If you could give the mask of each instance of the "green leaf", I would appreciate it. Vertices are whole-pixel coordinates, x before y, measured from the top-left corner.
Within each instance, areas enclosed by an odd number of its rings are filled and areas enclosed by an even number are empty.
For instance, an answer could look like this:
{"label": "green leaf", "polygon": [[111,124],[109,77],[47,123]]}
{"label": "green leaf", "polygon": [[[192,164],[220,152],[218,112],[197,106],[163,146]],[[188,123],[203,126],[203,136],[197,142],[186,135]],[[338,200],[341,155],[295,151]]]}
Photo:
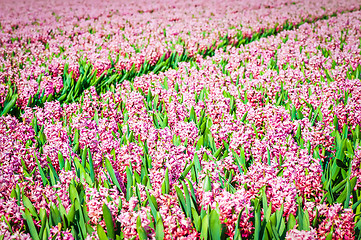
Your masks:
{"label": "green leaf", "polygon": [[12,109],[16,102],[18,96],[16,93],[14,96],[13,94],[11,101],[7,103],[4,107],[3,112],[2,110],[1,116],[4,116],[5,115]]}
{"label": "green leaf", "polygon": [[191,195],[193,205],[196,206],[197,206],[197,201],[194,188],[192,183],[189,179],[185,179],[187,180],[190,192],[190,197]]}
{"label": "green leaf", "polygon": [[333,227],[332,225],[331,230],[328,235],[327,235],[325,240],[332,240],[333,239],[332,234],[333,236]]}
{"label": "green leaf", "polygon": [[86,145],[82,151],[81,158],[82,159],[81,163],[84,169],[86,167],[87,157],[87,151],[88,153]]}
{"label": "green leaf", "polygon": [[115,236],[114,225],[111,213],[107,205],[104,203],[102,208],[103,212],[104,219],[106,226],[107,231],[107,235],[109,239],[115,239]]}
{"label": "green leaf", "polygon": [[333,123],[335,128],[335,130],[339,131],[338,130],[339,126],[338,119],[337,115],[334,115]]}
{"label": "green leaf", "polygon": [[204,240],[208,240],[209,220],[209,214],[207,214],[203,217],[202,222],[202,227],[200,237],[200,239]]}
{"label": "green leaf", "polygon": [[76,200],[74,202],[76,211],[78,211],[78,221],[77,219],[76,224],[80,230],[80,233],[83,238],[85,238],[87,234],[86,227],[86,222],[84,218],[83,211],[83,210],[80,204],[78,199],[74,199]]}
{"label": "green leaf", "polygon": [[140,240],[147,240],[148,238],[145,230],[141,225],[141,219],[139,215],[137,218],[136,226],[138,234]]}
{"label": "green leaf", "polygon": [[[56,184],[59,180],[59,178],[56,172],[56,171],[51,163],[48,164],[50,171],[50,178],[52,186],[56,185]],[[50,161],[49,157],[47,157],[48,159],[48,161]]]}
{"label": "green leaf", "polygon": [[29,199],[30,198],[27,198],[24,194],[23,196],[23,203],[25,208],[28,209],[28,210],[33,216],[38,218],[39,217],[37,213],[35,208]]}
{"label": "green leaf", "polygon": [[44,187],[45,186],[48,184],[48,180],[45,176],[45,174],[36,155],[36,153],[34,153],[34,156],[36,160],[38,166],[39,172],[41,176]]}
{"label": "green leaf", "polygon": [[36,240],[40,240],[39,237],[38,233],[36,229],[32,218],[29,211],[26,208],[23,216],[27,223],[31,237],[32,237],[32,239]]}
{"label": "green leaf", "polygon": [[321,114],[320,108],[321,109],[323,103],[321,101],[321,103],[315,111],[314,115],[311,121],[311,126],[313,126],[317,118],[318,114]]}
{"label": "green leaf", "polygon": [[352,205],[352,210],[354,210],[358,207],[361,202],[361,197],[359,200]]}
{"label": "green leaf", "polygon": [[103,227],[98,224],[97,227],[97,233],[100,240],[108,240],[108,237],[107,237],[105,232],[103,228]]}
{"label": "green leaf", "polygon": [[177,194],[180,205],[184,213],[186,214],[187,210],[185,201],[184,196],[182,192],[178,186],[175,186],[176,194]]}
{"label": "green leaf", "polygon": [[186,178],[184,177],[186,177],[188,173],[194,165],[194,162],[192,162],[184,171],[181,175],[180,178],[182,180]]}
{"label": "green leaf", "polygon": [[114,169],[113,168],[109,160],[110,159],[105,158],[105,166],[110,176],[110,177],[113,182],[117,187],[120,192],[122,192],[120,185],[115,175]]}
{"label": "green leaf", "polygon": [[39,211],[39,216],[41,223],[41,227],[39,233],[39,238],[42,238],[43,239],[48,237],[46,233],[48,232],[46,232],[46,228],[48,225],[48,219],[46,211],[44,208],[41,208]]}
{"label": "green leaf", "polygon": [[242,215],[242,214],[244,210],[244,208],[239,212],[236,224],[235,229],[234,239],[237,240],[242,240],[241,233],[239,228]]}
{"label": "green leaf", "polygon": [[165,173],[165,177],[163,182],[162,185],[162,194],[169,194],[170,188],[169,179],[169,175],[168,168],[167,168]]}
{"label": "green leaf", "polygon": [[221,239],[222,228],[221,223],[219,217],[219,215],[216,210],[212,210],[210,214],[209,225],[210,229],[210,233],[211,239],[216,240]]}
{"label": "green leaf", "polygon": [[156,240],[163,240],[165,235],[164,232],[164,226],[162,218],[159,212],[157,212],[156,220],[156,224],[155,235]]}
{"label": "green leaf", "polygon": [[164,89],[168,90],[169,88],[168,83],[167,79],[168,81],[168,79],[167,75],[164,79],[163,85],[164,87]]}
{"label": "green leaf", "polygon": [[[345,156],[346,144],[346,140],[348,139],[345,139],[340,142],[340,143],[336,145],[337,150],[336,151],[336,159],[343,161],[343,160]],[[336,139],[337,141],[337,138]]]}
{"label": "green leaf", "polygon": [[292,121],[297,120],[297,112],[295,106],[296,105],[292,105],[291,115],[291,119]]}
{"label": "green leaf", "polygon": [[291,230],[292,229],[293,229],[297,222],[296,223],[296,219],[292,213],[289,215],[289,218],[287,224],[287,231]]}
{"label": "green leaf", "polygon": [[303,218],[305,230],[308,231],[310,231],[310,224],[309,215],[307,210],[305,210],[304,218]]}
{"label": "green leaf", "polygon": [[59,150],[58,154],[58,158],[60,170],[64,169],[64,165],[65,167],[64,163],[64,159],[62,154],[60,150]]}
{"label": "green leaf", "polygon": [[155,220],[157,219],[157,217],[158,205],[156,200],[154,196],[149,194],[148,190],[147,193],[147,195],[150,208],[151,208],[151,212]]}
{"label": "green leaf", "polygon": [[204,141],[204,139],[203,135],[201,136],[200,137],[196,145],[196,149],[197,151],[200,150],[203,145]]}
{"label": "green leaf", "polygon": [[191,209],[192,213],[194,226],[197,231],[200,232],[201,230],[202,223],[201,218],[196,210],[192,207]]}
{"label": "green leaf", "polygon": [[61,223],[61,216],[59,211],[56,205],[52,203],[50,206],[50,210],[49,219],[51,216],[51,218],[53,225],[57,225],[57,224]]}
{"label": "green leaf", "polygon": [[254,233],[254,239],[262,239],[263,231],[262,233],[261,224],[261,209],[260,202],[257,198],[255,201],[254,208],[254,224],[255,228]]}
{"label": "green leaf", "polygon": [[242,116],[241,120],[244,124],[245,123],[248,113],[248,111]]}
{"label": "green leaf", "polygon": [[195,167],[198,173],[199,172],[202,170],[202,169],[200,161],[197,153],[195,153],[194,156],[193,160]]}
{"label": "green leaf", "polygon": [[203,185],[204,192],[205,191],[211,191],[212,189],[211,180],[209,176],[207,175],[204,180]]}
{"label": "green leaf", "polygon": [[73,222],[75,218],[75,205],[73,204],[70,209],[68,213],[67,218],[70,224],[73,224]]}
{"label": "green leaf", "polygon": [[189,193],[188,188],[184,182],[183,180],[182,183],[182,184],[184,192],[186,204],[186,216],[192,219],[191,202],[190,194]]}
{"label": "green leaf", "polygon": [[126,199],[128,202],[131,197],[132,197],[133,193],[132,189],[133,183],[133,174],[129,167],[127,165],[126,170],[127,181],[126,192]]}
{"label": "green leaf", "polygon": [[90,173],[90,177],[92,181],[93,184],[95,181],[95,175],[93,162],[92,157],[90,150],[89,148],[88,151],[89,163]]}
{"label": "green leaf", "polygon": [[346,185],[344,190],[341,194],[337,199],[336,201],[339,203],[343,203],[344,204],[344,208],[349,208],[349,204],[351,195],[352,187],[349,179],[346,179]]}

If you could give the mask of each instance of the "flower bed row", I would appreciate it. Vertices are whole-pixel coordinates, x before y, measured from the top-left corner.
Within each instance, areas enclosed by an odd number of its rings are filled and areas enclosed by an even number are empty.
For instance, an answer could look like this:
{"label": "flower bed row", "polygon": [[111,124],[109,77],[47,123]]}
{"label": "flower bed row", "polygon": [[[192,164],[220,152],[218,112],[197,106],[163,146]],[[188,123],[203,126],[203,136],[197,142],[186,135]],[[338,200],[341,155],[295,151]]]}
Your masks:
{"label": "flower bed row", "polygon": [[[313,21],[344,11],[352,11],[361,8],[357,1],[345,3],[341,1],[302,1],[290,3],[283,1],[255,1],[251,7],[243,1],[231,4],[226,1],[219,6],[219,1],[199,2],[196,7],[190,8],[192,2],[177,3],[173,6],[143,5],[131,4],[120,7],[115,3],[97,8],[85,6],[94,10],[88,13],[79,10],[79,3],[75,2],[70,4],[71,11],[62,11],[63,5],[48,11],[43,11],[54,6],[34,4],[40,8],[35,10],[24,8],[30,12],[10,10],[1,21],[2,34],[1,39],[0,82],[1,80],[0,109],[2,116],[11,111],[12,115],[19,116],[21,111],[27,106],[43,106],[44,102],[54,100],[65,102],[77,101],[83,91],[94,85],[98,92],[104,93],[111,85],[152,71],[156,73],[171,68],[176,68],[179,62],[192,60],[198,53],[204,56],[213,55],[216,48],[224,48],[229,45],[238,46],[278,32],[284,29],[291,29],[305,22]],[[15,16],[21,15],[19,22],[11,22]],[[118,12],[113,9],[123,9]],[[213,11],[208,9],[218,9]]]}

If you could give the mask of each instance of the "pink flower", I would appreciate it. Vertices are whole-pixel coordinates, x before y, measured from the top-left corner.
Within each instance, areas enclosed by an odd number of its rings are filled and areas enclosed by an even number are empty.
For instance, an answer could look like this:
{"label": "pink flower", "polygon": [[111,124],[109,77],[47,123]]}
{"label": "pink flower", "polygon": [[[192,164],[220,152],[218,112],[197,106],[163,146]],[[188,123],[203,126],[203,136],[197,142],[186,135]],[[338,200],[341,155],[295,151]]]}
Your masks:
{"label": "pink flower", "polygon": [[312,228],[311,229],[310,231],[309,231],[293,229],[289,230],[286,235],[286,239],[289,240],[313,240],[317,239],[316,230]]}

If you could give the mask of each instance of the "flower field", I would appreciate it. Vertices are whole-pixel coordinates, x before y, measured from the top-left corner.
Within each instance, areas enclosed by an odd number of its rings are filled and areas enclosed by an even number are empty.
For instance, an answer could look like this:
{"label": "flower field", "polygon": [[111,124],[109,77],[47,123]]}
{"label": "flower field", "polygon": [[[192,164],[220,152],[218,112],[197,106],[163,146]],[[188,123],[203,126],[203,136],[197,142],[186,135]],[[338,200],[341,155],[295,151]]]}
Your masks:
{"label": "flower field", "polygon": [[142,1],[58,1],[33,0],[20,2],[0,1],[0,240],[5,239],[207,239],[361,239],[361,0],[286,0],[164,1],[160,0]]}

